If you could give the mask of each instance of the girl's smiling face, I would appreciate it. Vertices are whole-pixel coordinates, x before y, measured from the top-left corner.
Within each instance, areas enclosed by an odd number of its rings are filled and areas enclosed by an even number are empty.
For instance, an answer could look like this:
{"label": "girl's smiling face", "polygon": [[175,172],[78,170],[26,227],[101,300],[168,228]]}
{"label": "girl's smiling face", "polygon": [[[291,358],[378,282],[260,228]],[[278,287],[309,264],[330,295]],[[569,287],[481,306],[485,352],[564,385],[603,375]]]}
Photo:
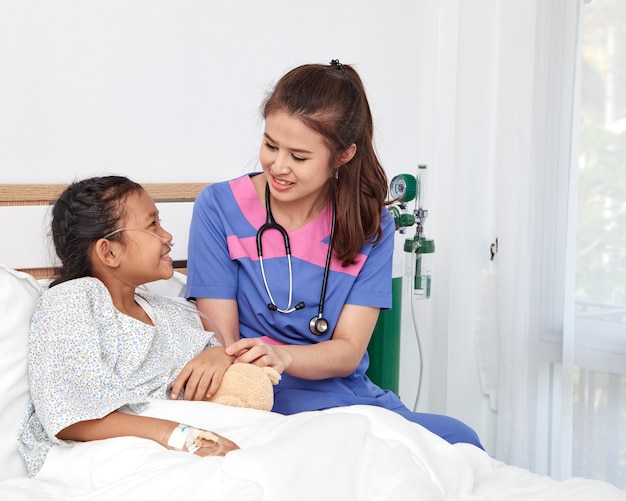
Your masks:
{"label": "girl's smiling face", "polygon": [[152,199],[144,190],[138,193],[130,195],[126,201],[123,218],[124,222],[123,230],[124,234],[122,254],[122,264],[119,270],[123,271],[129,283],[140,284],[161,279],[169,279],[173,274],[172,259],[169,255],[171,248],[168,244],[172,239],[172,235],[161,227],[158,210]]}

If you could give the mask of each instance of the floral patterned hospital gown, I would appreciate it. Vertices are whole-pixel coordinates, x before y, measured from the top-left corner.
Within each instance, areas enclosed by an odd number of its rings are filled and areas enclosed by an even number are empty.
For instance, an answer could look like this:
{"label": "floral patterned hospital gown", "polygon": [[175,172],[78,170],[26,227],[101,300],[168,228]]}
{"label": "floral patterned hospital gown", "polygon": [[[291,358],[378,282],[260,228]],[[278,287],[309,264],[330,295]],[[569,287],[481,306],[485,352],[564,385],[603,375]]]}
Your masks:
{"label": "floral patterned hospital gown", "polygon": [[153,319],[154,327],[121,313],[113,304],[111,297],[103,283],[94,278],[86,277],[62,283],[44,292],[33,314],[29,343],[29,375],[31,398],[19,438],[18,447],[25,459],[31,476],[39,472],[50,449],[54,444],[71,445],[54,437],[58,432],[77,422],[102,418],[111,412],[126,406],[133,412],[141,412],[146,407],[148,398],[168,398],[169,386],[186,363],[206,348],[220,345],[214,335],[202,328],[199,317],[190,310],[169,299],[141,293],[138,301]]}

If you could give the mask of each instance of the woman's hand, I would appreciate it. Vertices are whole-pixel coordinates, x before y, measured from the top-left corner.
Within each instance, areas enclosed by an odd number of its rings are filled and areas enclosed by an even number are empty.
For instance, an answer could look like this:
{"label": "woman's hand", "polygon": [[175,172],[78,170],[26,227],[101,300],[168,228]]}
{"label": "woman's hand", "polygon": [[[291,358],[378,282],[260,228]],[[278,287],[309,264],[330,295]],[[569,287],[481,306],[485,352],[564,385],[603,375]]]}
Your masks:
{"label": "woman's hand", "polygon": [[222,347],[213,347],[205,350],[186,364],[173,383],[171,389],[171,398],[176,400],[184,389],[183,400],[202,400],[210,398],[218,389],[222,381],[224,373],[233,362],[234,357],[227,355]]}
{"label": "woman's hand", "polygon": [[273,346],[268,344],[257,338],[243,338],[229,346],[225,350],[226,354],[236,357],[234,363],[241,362],[254,364],[261,367],[268,366],[272,367],[282,374],[289,365],[291,359],[288,353],[279,346]]}

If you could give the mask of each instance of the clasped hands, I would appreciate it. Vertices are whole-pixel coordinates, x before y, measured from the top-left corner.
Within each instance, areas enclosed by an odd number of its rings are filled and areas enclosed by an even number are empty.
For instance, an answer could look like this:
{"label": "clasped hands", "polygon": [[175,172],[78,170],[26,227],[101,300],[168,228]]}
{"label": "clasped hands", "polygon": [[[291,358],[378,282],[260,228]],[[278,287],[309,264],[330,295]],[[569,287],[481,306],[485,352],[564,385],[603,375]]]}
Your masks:
{"label": "clasped hands", "polygon": [[220,347],[208,348],[187,363],[183,368],[172,384],[170,398],[176,400],[182,392],[184,400],[203,400],[211,398],[220,386],[225,372],[232,363],[251,363],[262,367],[271,366],[280,373],[284,372],[286,353],[281,353],[273,346],[266,344],[262,340],[253,338],[244,338],[232,344],[226,348]]}

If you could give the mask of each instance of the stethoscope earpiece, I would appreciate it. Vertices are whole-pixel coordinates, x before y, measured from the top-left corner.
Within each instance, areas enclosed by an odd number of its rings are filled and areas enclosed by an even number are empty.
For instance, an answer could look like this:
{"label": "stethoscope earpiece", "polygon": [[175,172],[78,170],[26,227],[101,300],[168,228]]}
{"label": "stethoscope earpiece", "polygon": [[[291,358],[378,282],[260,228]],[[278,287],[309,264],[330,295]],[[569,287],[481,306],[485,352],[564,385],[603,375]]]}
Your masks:
{"label": "stethoscope earpiece", "polygon": [[[290,246],[289,238],[286,230],[279,224],[275,222],[271,211],[269,194],[269,185],[266,184],[265,196],[266,208],[266,222],[257,230],[256,241],[257,249],[264,285],[270,301],[267,306],[270,311],[277,311],[281,313],[288,313],[305,308],[305,302],[299,302],[292,308],[293,277]],[[283,237],[289,269],[289,293],[288,304],[285,309],[279,309],[273,298],[268,285],[263,263],[262,240],[263,233],[269,229],[273,229],[279,231]],[[332,248],[336,219],[336,206],[333,200],[332,207],[332,217],[330,237],[325,267],[320,300],[318,310],[318,316],[311,319],[309,325],[310,331],[315,335],[323,335],[328,331],[329,327],[328,321],[323,318],[323,311],[331,259],[332,257]]]}

